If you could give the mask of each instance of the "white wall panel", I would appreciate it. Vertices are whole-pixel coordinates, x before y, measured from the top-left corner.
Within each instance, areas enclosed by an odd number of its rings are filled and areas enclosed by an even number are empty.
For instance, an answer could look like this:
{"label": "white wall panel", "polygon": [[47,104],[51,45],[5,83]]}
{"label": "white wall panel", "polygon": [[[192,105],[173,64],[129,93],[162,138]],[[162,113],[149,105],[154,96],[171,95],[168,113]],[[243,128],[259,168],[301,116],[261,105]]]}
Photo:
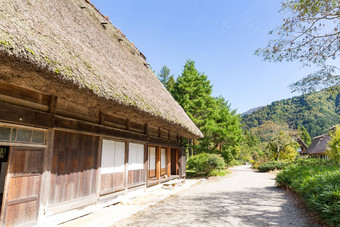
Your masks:
{"label": "white wall panel", "polygon": [[128,170],[135,170],[144,169],[144,145],[141,144],[129,143],[129,155]]}
{"label": "white wall panel", "polygon": [[161,168],[166,168],[166,149],[165,148],[161,148]]}

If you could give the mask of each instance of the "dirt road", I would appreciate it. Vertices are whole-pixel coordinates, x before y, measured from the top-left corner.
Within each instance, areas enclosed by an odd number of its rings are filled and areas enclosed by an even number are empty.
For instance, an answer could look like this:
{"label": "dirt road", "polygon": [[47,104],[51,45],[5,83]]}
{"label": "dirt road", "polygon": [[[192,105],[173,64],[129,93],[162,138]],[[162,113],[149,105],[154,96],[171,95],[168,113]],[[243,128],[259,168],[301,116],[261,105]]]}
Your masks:
{"label": "dirt road", "polygon": [[309,220],[302,210],[297,208],[289,195],[284,191],[275,187],[274,174],[263,173],[259,173],[252,170],[247,166],[240,166],[232,169],[232,174],[221,179],[213,179],[207,180],[167,199],[127,219],[118,222],[115,226],[150,226],[154,227],[163,226],[234,226],[236,227],[245,226],[318,226]]}

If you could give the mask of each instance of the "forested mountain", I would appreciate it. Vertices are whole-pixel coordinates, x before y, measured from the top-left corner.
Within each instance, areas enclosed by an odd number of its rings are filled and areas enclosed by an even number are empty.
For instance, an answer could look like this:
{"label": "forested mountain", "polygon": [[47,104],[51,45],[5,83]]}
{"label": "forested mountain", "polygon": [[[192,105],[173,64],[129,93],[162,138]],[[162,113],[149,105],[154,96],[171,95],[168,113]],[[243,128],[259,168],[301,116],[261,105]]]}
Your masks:
{"label": "forested mountain", "polygon": [[248,115],[258,110],[259,109],[260,109],[264,106],[260,106],[255,108],[250,109],[247,111],[241,114],[241,116]]}
{"label": "forested mountain", "polygon": [[324,90],[314,93],[298,96],[288,99],[273,102],[273,103],[258,110],[248,115],[245,115],[241,118],[247,129],[251,129],[261,125],[266,121],[282,122],[286,122],[290,128],[295,129],[299,126],[304,126],[312,137],[326,133],[329,129],[332,126],[340,123],[339,119],[340,109],[340,88],[330,90]]}

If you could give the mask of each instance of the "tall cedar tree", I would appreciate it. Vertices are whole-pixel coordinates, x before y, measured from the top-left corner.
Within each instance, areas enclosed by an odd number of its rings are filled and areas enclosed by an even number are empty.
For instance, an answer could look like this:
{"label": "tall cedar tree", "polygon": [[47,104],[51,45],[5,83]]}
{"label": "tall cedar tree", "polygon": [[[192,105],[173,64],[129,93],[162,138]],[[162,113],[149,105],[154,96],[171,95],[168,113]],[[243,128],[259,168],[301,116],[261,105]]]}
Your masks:
{"label": "tall cedar tree", "polygon": [[186,61],[182,75],[178,77],[173,89],[172,94],[175,99],[182,107],[193,122],[200,128],[204,125],[206,118],[209,112],[209,108],[211,108],[211,103],[213,102],[213,98],[210,96],[212,92],[212,86],[206,75],[199,73],[195,67],[195,62],[190,59]]}
{"label": "tall cedar tree", "polygon": [[238,146],[243,138],[243,134],[239,116],[235,112],[230,110],[230,106],[222,97],[214,98],[211,96],[212,90],[212,86],[206,75],[199,73],[195,67],[195,62],[189,59],[186,63],[182,74],[176,81],[173,91],[173,96],[186,112],[193,121],[200,129],[205,136],[196,143],[195,148],[198,152],[218,153],[222,155],[228,164],[236,155]]}

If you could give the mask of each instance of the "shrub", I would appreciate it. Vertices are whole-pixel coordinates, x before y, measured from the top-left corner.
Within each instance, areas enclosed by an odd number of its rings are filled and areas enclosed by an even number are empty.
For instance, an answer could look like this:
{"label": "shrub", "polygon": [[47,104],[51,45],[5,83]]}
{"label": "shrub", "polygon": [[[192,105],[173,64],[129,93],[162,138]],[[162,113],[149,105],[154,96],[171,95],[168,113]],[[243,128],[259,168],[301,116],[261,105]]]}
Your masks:
{"label": "shrub", "polygon": [[190,157],[188,161],[188,168],[194,170],[197,175],[202,175],[206,176],[208,175],[215,170],[221,170],[225,169],[225,164],[224,160],[221,156],[216,154],[211,154],[203,153]]}
{"label": "shrub", "polygon": [[280,186],[284,186],[291,189],[299,194],[304,200],[310,209],[320,214],[320,217],[330,224],[333,225],[339,225],[340,223],[340,165],[335,162],[330,160],[314,159],[302,159],[294,162],[283,169],[276,177],[276,184]]}
{"label": "shrub", "polygon": [[229,164],[228,166],[230,167],[235,166],[243,165],[245,162],[242,160],[232,160]]}
{"label": "shrub", "polygon": [[257,167],[257,169],[261,172],[267,172],[275,170],[281,170],[289,163],[287,162],[282,162],[274,161],[270,161],[272,162],[267,162],[262,164]]}

